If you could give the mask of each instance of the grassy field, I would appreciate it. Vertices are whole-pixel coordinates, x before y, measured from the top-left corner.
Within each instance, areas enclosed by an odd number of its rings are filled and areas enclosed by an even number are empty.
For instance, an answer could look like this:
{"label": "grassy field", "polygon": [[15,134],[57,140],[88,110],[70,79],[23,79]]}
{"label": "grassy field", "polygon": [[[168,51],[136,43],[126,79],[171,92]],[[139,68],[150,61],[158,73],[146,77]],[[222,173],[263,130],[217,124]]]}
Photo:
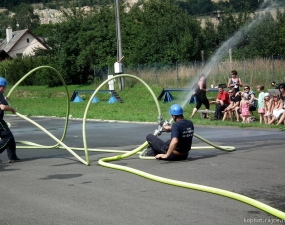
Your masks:
{"label": "grassy field", "polygon": [[[90,119],[126,121],[141,122],[157,122],[158,111],[155,102],[147,89],[142,84],[134,84],[134,86],[130,88],[126,88],[121,91],[117,91],[125,103],[118,103],[108,104],[108,101],[111,96],[109,92],[97,93],[96,97],[101,101],[96,103],[91,104],[87,116]],[[67,97],[64,87],[49,88],[40,86],[19,86],[10,94],[10,106],[17,108],[18,112],[24,115],[33,116],[46,116],[65,117],[67,113],[67,106],[74,90],[94,90],[97,88],[93,86],[68,86],[69,97]],[[269,125],[259,124],[259,122],[254,122],[249,124],[245,124],[228,121],[212,121],[208,119],[201,119],[200,114],[197,113],[193,119],[194,124],[213,126],[234,126],[245,127],[268,128],[279,128],[283,130],[284,126]],[[85,100],[79,103],[70,102],[70,113],[73,118],[83,118],[87,103],[91,95],[88,93],[79,95]],[[159,102],[163,118],[167,120],[171,119],[169,112],[169,107],[175,103],[181,104],[186,97],[180,94],[183,92],[174,92],[175,101],[168,103]],[[184,108],[184,117],[189,118],[195,105],[193,104],[187,104]],[[156,96],[158,96],[162,90],[162,88],[153,86],[152,89]],[[215,99],[217,93],[208,93],[208,98],[212,98]],[[255,112],[255,116],[258,120],[259,114]],[[9,94],[9,89],[7,89],[5,94]],[[213,104],[210,109],[214,110]]]}
{"label": "grassy field", "polygon": [[[207,85],[213,84],[215,86],[222,83],[227,83],[231,70],[237,70],[238,74],[244,84],[251,86],[254,90],[260,84],[265,85],[265,89],[272,88],[271,85],[272,81],[276,81],[278,83],[285,82],[285,60],[257,59],[252,60],[238,61],[228,62],[230,61],[225,61],[218,64],[212,65],[211,70],[207,76]],[[188,65],[178,64],[178,66],[167,68],[166,66],[161,68],[155,67],[146,68],[126,69],[125,73],[136,75],[143,79],[145,82],[162,87],[182,88],[188,86],[189,84],[195,77],[203,72],[203,66],[192,64]]]}

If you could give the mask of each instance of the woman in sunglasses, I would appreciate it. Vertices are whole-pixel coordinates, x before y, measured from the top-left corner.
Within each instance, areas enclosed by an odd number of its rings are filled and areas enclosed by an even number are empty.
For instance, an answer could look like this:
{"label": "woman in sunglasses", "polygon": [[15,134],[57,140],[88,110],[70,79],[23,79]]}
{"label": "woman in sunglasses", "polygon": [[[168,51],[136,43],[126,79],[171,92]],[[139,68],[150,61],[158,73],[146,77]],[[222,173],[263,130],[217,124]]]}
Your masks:
{"label": "woman in sunglasses", "polygon": [[249,88],[251,87],[247,85],[245,86],[244,87],[244,92],[248,95],[248,99],[247,99],[249,102],[250,106],[249,108],[250,112],[253,111],[257,110],[256,109],[257,103],[255,99],[255,93]]}
{"label": "woman in sunglasses", "polygon": [[239,107],[241,99],[241,96],[235,96],[235,93],[233,89],[230,89],[228,92],[230,99],[230,104],[224,111],[224,113],[223,122],[227,117],[229,115],[232,122],[233,120],[233,112],[234,112],[236,107]]}
{"label": "woman in sunglasses", "polygon": [[[255,93],[251,90],[250,91],[250,86],[246,85],[244,86],[244,94],[245,92],[246,93],[248,97],[247,96],[247,100],[249,103],[249,111],[251,112],[256,110],[257,102],[255,97]],[[236,111],[237,122],[238,120],[239,122],[239,115],[241,115],[240,108],[241,107],[236,107],[235,111]],[[236,96],[240,95],[240,97],[243,93],[243,92],[240,91],[236,93]]]}

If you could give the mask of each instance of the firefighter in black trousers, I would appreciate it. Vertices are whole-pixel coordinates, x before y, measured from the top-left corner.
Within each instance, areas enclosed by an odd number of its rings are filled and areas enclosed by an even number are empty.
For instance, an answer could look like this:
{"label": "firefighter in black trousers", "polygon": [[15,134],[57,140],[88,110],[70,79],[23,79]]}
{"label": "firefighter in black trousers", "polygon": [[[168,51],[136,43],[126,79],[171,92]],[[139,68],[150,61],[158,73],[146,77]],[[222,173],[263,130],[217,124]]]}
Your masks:
{"label": "firefighter in black trousers", "polygon": [[[4,111],[10,111],[14,114],[16,113],[16,109],[13,108],[9,106],[7,101],[3,94],[4,93],[6,88],[7,82],[5,78],[0,77],[0,135],[1,139],[0,144],[0,153],[1,153],[7,149],[8,159],[9,159],[9,163],[20,161],[16,154],[16,145],[14,137],[7,124],[3,119],[4,115]],[[2,162],[0,159],[0,163]]]}
{"label": "firefighter in black trousers", "polygon": [[193,123],[189,120],[184,119],[182,106],[175,104],[170,107],[170,113],[172,117],[175,122],[172,126],[165,126],[164,129],[169,132],[171,132],[171,139],[165,142],[152,134],[147,135],[146,139],[149,144],[146,152],[146,156],[155,156],[156,159],[159,159],[171,161],[176,161],[188,159],[187,158],[192,145],[192,141],[194,132],[194,128]]}

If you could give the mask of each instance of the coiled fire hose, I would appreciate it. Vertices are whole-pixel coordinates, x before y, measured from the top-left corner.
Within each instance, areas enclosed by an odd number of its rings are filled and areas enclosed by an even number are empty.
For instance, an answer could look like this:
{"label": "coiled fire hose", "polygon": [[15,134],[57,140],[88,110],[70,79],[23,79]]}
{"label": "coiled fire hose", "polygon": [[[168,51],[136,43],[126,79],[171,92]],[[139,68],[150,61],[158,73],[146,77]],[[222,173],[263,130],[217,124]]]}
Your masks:
{"label": "coiled fire hose", "polygon": [[[17,86],[27,77],[37,70],[42,69],[51,69],[57,74],[62,82],[66,92],[67,100],[67,108],[64,131],[60,140],[53,135],[44,128],[32,120],[17,112],[16,115],[28,121],[40,129],[49,136],[56,141],[56,144],[52,146],[46,146],[26,141],[18,142],[27,146],[17,146],[17,148],[63,148],[67,150],[81,162],[86,165],[90,165],[88,151],[120,152],[124,153],[120,155],[103,158],[98,161],[99,165],[110,168],[125,171],[159,182],[175,186],[197,190],[211,193],[227,197],[246,203],[266,212],[280,219],[285,219],[285,213],[268,205],[248,197],[229,191],[212,187],[180,181],[161,177],[151,174],[132,168],[110,163],[112,161],[116,161],[140,153],[147,147],[148,143],[146,142],[137,148],[131,151],[102,150],[100,149],[88,149],[86,138],[86,121],[88,110],[93,98],[103,85],[112,80],[122,77],[129,77],[140,81],[148,90],[152,96],[156,104],[158,112],[158,116],[161,117],[161,113],[158,101],[150,87],[141,79],[135,76],[127,74],[120,74],[106,80],[94,91],[87,104],[83,118],[83,128],[82,126],[84,148],[73,148],[69,147],[63,143],[66,133],[68,125],[68,119],[70,107],[69,96],[66,84],[58,71],[49,66],[42,66],[34,69],[21,78],[13,87],[7,95],[9,97]],[[192,147],[192,149],[211,149],[215,148],[224,151],[234,151],[236,147],[228,146],[218,146],[210,142],[198,135],[194,134],[195,137],[210,145],[212,147]],[[85,160],[75,153],[74,150],[84,150],[86,159]],[[140,154],[140,158],[145,159],[154,159],[154,157],[145,157]]]}

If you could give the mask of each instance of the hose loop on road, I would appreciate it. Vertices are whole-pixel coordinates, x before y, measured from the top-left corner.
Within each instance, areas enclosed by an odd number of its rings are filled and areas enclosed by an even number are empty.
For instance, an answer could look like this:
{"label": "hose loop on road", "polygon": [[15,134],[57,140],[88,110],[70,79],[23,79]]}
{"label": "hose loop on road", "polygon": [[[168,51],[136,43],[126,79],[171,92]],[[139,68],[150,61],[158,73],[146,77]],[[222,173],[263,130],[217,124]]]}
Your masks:
{"label": "hose loop on road", "polygon": [[[87,114],[92,100],[101,87],[111,80],[123,77],[128,77],[139,80],[145,86],[152,96],[157,107],[158,116],[161,116],[161,111],[156,97],[150,87],[142,80],[134,75],[124,74],[117,75],[104,81],[93,93],[88,102],[83,117],[83,128],[82,126],[84,148],[71,148],[64,144],[63,141],[66,134],[68,123],[68,119],[70,107],[68,89],[62,77],[58,71],[49,66],[42,66],[34,69],[27,74],[15,84],[8,94],[8,98],[12,94],[13,90],[25,79],[34,72],[39,69],[50,69],[56,72],[62,82],[66,92],[67,100],[67,111],[65,119],[65,125],[63,134],[60,140],[58,139],[44,128],[34,121],[23,115],[16,113],[16,115],[28,121],[40,129],[54,140],[56,141],[56,144],[52,146],[45,146],[27,141],[19,142],[28,146],[17,146],[17,148],[63,148],[67,150],[81,162],[86,165],[90,165],[88,151],[122,152],[113,150],[88,149],[86,138],[86,126]],[[285,219],[285,213],[268,205],[248,197],[232,192],[212,187],[180,181],[161,177],[151,174],[132,168],[110,163],[109,162],[120,160],[131,156],[135,154],[140,154],[140,158],[154,159],[154,157],[145,157],[141,154],[148,144],[147,141],[132,151],[126,151],[119,155],[103,158],[98,161],[99,165],[110,168],[128,172],[159,182],[175,186],[197,190],[215,194],[227,197],[246,203],[253,206],[281,219]],[[229,146],[218,146],[210,142],[198,135],[194,134],[195,137],[211,146],[212,147],[192,147],[192,149],[217,149],[230,152],[235,150],[235,147]],[[76,150],[85,151],[86,160],[83,159],[73,151]]]}

